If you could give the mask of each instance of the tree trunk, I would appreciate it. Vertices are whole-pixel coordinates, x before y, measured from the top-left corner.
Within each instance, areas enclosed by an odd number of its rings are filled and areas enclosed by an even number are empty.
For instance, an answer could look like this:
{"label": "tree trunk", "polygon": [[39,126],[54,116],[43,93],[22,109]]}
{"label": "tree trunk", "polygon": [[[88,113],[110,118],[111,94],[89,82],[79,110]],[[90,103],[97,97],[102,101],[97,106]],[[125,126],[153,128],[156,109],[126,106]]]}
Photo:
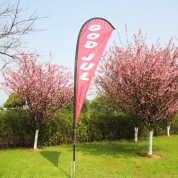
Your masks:
{"label": "tree trunk", "polygon": [[135,133],[135,142],[138,142],[138,127],[134,127]]}
{"label": "tree trunk", "polygon": [[167,125],[167,136],[170,136],[170,125]]}
{"label": "tree trunk", "polygon": [[150,134],[149,138],[149,142],[148,155],[152,155],[152,147],[153,133],[153,129],[152,129],[148,132],[150,133],[149,136]]}
{"label": "tree trunk", "polygon": [[148,151],[148,155],[152,155],[152,147],[153,133],[154,126],[153,122],[150,122],[149,125],[149,144]]}
{"label": "tree trunk", "polygon": [[34,149],[37,149],[38,136],[39,129],[36,129],[35,136],[34,145]]}

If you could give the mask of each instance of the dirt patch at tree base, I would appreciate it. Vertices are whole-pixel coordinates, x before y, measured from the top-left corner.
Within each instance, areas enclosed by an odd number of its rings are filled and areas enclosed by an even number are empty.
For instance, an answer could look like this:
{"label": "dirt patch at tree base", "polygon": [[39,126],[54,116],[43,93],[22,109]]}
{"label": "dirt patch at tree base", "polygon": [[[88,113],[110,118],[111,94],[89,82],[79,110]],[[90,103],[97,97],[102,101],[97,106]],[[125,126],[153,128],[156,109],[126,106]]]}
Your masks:
{"label": "dirt patch at tree base", "polygon": [[43,150],[41,149],[36,148],[38,149],[36,149],[32,148],[28,148],[26,149],[22,149],[28,152],[39,151]]}
{"label": "dirt patch at tree base", "polygon": [[148,153],[138,153],[138,157],[139,156],[147,158],[161,158],[164,157],[160,154],[156,154],[148,155]]}

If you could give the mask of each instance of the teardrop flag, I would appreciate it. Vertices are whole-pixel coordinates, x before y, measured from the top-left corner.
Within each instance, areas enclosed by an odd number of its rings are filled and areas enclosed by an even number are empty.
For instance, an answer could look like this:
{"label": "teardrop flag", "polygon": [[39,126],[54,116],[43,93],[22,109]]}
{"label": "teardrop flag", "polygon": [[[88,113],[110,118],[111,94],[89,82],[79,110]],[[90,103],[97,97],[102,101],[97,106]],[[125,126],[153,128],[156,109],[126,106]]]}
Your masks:
{"label": "teardrop flag", "polygon": [[114,27],[107,20],[100,18],[95,18],[88,20],[82,27],[80,31],[78,39],[76,52],[75,67],[75,72],[74,93],[74,105],[75,111],[75,124],[77,123],[80,112],[89,87],[94,74],[97,67],[100,59],[108,41],[111,34],[114,29]]}

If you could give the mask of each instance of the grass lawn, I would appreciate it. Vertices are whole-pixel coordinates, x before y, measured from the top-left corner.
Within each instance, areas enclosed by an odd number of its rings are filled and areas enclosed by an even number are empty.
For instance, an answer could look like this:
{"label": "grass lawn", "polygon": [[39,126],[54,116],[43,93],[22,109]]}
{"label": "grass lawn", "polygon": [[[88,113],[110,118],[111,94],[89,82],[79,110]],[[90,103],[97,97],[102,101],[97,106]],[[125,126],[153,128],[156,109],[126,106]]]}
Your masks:
{"label": "grass lawn", "polygon": [[[147,158],[138,156],[138,153],[145,153],[148,149],[148,140],[141,141],[136,143],[123,140],[111,142],[98,142],[77,144],[76,149],[76,171],[73,175],[73,178],[178,178],[178,136],[173,136],[169,137],[153,137],[153,154],[159,154],[163,156],[162,158]],[[72,160],[72,145],[60,145],[62,146],[46,147],[35,151],[23,149],[16,149],[0,150],[0,177],[3,178],[70,178],[70,164]]]}

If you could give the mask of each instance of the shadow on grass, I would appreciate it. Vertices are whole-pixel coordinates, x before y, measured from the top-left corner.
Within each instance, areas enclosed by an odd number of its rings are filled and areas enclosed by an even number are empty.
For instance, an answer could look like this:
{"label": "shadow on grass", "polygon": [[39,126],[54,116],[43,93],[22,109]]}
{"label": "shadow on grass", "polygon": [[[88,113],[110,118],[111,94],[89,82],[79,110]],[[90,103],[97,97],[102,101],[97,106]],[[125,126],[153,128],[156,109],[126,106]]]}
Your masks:
{"label": "shadow on grass", "polygon": [[62,169],[60,167],[61,172],[63,172],[66,176],[66,177],[70,178],[71,176]]}
{"label": "shadow on grass", "polygon": [[55,167],[58,167],[58,161],[61,153],[57,151],[41,151],[40,154],[49,161],[54,164]]}
{"label": "shadow on grass", "polygon": [[[52,163],[54,163],[52,164],[56,167],[58,167],[58,162],[61,152],[55,151],[41,151],[40,154],[45,158]],[[60,168],[61,171],[68,177],[70,177],[70,175],[64,171],[64,170]]]}
{"label": "shadow on grass", "polygon": [[[148,142],[138,142],[138,143],[126,141],[127,140],[120,140],[122,141],[108,142],[97,142],[81,144],[77,146],[77,150],[82,152],[87,155],[88,154],[98,156],[106,155],[108,156],[112,156],[117,158],[124,157],[133,157],[137,155],[139,154],[137,153],[147,152],[148,148]],[[155,151],[157,151],[160,149],[158,148],[153,147]]]}

